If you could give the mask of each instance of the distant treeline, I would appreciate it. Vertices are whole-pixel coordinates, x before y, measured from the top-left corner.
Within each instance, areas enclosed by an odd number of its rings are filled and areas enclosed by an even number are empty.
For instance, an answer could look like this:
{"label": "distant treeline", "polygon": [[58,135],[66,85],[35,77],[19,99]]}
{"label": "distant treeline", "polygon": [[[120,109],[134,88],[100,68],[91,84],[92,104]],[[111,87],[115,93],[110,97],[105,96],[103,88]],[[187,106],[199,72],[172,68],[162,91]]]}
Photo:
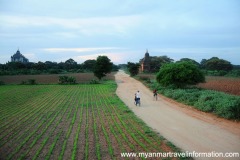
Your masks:
{"label": "distant treeline", "polygon": [[[239,77],[240,75],[240,65],[233,65],[228,61],[217,57],[213,57],[209,59],[201,59],[203,60],[199,63],[192,59],[187,58],[183,58],[176,62],[188,61],[187,62],[195,64],[198,67],[206,74],[204,75],[215,76],[224,76]],[[150,71],[146,72],[147,73],[157,73],[161,67],[162,66],[165,64],[174,62],[174,60],[166,56],[152,56],[154,57],[150,57],[149,64]],[[130,66],[128,66],[128,69],[132,67],[134,67],[134,68],[138,74],[138,68],[140,67],[140,63],[135,63],[129,62]]]}
{"label": "distant treeline", "polygon": [[[48,61],[44,62],[33,63],[31,62],[27,63],[15,62],[9,62],[5,64],[0,64],[0,75],[25,75],[48,74],[55,74],[72,73],[76,73],[93,72],[97,60],[87,60],[83,63],[79,64],[70,58],[64,62],[60,62],[60,63]],[[215,76],[223,76],[240,77],[240,65],[233,65],[228,61],[217,57],[213,57],[209,59],[204,59],[199,63],[192,59],[187,58],[183,58],[178,61],[186,61],[194,64],[198,66],[206,75]],[[154,56],[150,58],[150,69],[149,73],[157,73],[161,67],[161,66],[165,64],[174,62],[174,60],[166,56]],[[114,65],[113,63],[112,71],[116,71],[120,68],[127,68],[127,64]],[[141,64],[135,63],[139,66]]]}
{"label": "distant treeline", "polygon": [[[72,59],[70,58],[64,62],[60,62],[60,63],[48,61],[44,62],[33,63],[31,62],[27,63],[15,62],[9,62],[5,64],[0,64],[0,75],[27,75],[46,74],[53,74],[72,73],[76,73],[93,72],[96,62],[96,60],[87,60],[83,63],[79,64]],[[116,71],[120,68],[118,66],[113,64],[112,71]]]}

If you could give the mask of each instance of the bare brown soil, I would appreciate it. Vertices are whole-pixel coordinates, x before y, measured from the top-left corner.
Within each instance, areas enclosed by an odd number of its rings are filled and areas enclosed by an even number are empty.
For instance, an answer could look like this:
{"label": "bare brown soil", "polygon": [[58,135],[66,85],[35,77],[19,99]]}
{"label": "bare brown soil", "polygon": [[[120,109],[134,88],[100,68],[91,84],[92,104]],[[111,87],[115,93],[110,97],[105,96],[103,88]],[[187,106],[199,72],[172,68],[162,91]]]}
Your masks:
{"label": "bare brown soil", "polygon": [[[35,79],[36,81],[36,83],[43,84],[54,84],[58,83],[59,77],[60,76],[71,76],[76,78],[76,82],[78,83],[82,83],[89,82],[94,79],[97,79],[97,77],[95,77],[93,73],[75,73],[71,74],[58,74],[40,75],[20,75],[4,76],[0,76],[0,81],[2,81],[6,84],[20,84],[24,81],[28,81],[30,79]],[[116,73],[113,73],[109,74],[105,77],[102,79],[109,79],[114,80],[114,74]]]}
{"label": "bare brown soil", "polygon": [[[205,83],[201,83],[197,85],[196,86],[201,88],[213,90],[224,92],[230,94],[236,95],[240,95],[240,78],[223,77],[215,76],[206,76],[206,81]],[[152,74],[139,74],[139,78],[144,80],[148,79],[155,80],[156,78],[156,76]]]}
{"label": "bare brown soil", "polygon": [[240,95],[240,78],[236,78],[222,77],[213,77],[209,76],[207,77],[206,78],[206,83],[201,83],[197,85],[197,86],[202,88],[214,90],[219,91],[225,92],[230,94],[239,95]]}

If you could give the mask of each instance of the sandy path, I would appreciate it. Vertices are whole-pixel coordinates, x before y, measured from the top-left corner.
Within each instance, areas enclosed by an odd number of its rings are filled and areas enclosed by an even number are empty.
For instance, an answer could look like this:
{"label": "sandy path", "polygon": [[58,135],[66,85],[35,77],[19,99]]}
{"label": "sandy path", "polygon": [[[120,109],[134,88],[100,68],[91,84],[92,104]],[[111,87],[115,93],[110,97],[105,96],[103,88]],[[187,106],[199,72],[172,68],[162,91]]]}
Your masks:
{"label": "sandy path", "polygon": [[[144,121],[149,126],[158,132],[167,139],[173,143],[177,146],[185,151],[208,152],[236,152],[240,153],[240,123],[237,123],[222,119],[218,118],[214,116],[181,106],[180,104],[171,102],[163,97],[159,97],[158,101],[154,101],[152,92],[141,83],[134,79],[130,77],[122,71],[119,71],[116,75],[116,82],[118,83],[117,94],[127,106],[134,111],[134,113]],[[134,94],[138,89],[141,94],[141,107],[136,107],[133,102],[134,102]]]}

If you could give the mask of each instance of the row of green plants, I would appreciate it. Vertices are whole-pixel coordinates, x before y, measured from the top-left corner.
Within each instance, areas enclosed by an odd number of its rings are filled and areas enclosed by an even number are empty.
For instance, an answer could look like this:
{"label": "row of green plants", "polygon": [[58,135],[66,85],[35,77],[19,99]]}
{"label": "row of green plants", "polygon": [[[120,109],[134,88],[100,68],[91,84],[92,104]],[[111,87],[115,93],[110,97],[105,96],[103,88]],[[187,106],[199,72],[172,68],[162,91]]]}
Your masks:
{"label": "row of green plants", "polygon": [[167,97],[171,98],[177,101],[194,107],[200,110],[205,112],[209,112],[221,117],[228,119],[231,119],[240,120],[240,96],[231,95],[221,92],[210,90],[202,89],[194,87],[183,88],[165,87],[162,86],[156,82],[148,79],[143,78],[146,80],[143,80],[147,86],[151,88],[152,90],[157,88],[158,92],[158,93],[162,94]]}

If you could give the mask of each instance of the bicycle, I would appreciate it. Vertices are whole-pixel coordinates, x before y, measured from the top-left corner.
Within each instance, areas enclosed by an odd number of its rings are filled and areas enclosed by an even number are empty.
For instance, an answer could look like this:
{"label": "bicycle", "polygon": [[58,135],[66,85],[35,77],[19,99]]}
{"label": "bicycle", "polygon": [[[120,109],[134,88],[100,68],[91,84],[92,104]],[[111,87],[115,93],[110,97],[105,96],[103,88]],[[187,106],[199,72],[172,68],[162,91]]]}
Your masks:
{"label": "bicycle", "polygon": [[154,93],[153,98],[153,100],[156,100],[156,102],[158,98],[157,93]]}
{"label": "bicycle", "polygon": [[140,98],[137,98],[135,102],[136,107],[138,104],[140,106],[141,105]]}

